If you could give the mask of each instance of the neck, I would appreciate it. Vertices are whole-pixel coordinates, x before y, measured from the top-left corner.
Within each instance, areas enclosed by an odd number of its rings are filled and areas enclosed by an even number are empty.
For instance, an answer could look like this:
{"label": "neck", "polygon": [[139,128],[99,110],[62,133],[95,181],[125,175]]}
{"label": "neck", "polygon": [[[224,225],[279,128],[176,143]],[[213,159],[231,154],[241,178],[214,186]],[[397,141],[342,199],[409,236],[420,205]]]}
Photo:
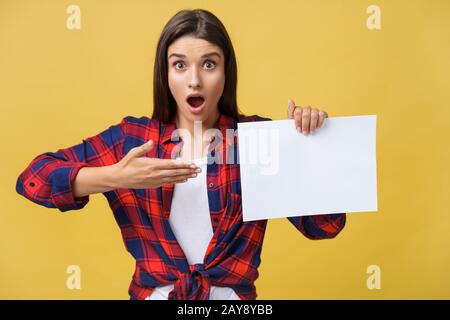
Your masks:
{"label": "neck", "polygon": [[218,128],[218,121],[221,113],[217,113],[215,116],[210,118],[205,121],[190,121],[182,117],[180,117],[176,113],[175,120],[175,121],[177,129],[182,129],[186,130],[190,133],[191,137],[195,137],[199,132],[199,128],[201,127],[201,132],[202,136],[208,129],[214,128]]}
{"label": "neck", "polygon": [[[186,119],[182,119],[176,115],[175,120],[177,129],[185,129],[180,131],[180,134],[184,142],[185,141],[190,141],[191,143],[183,146],[183,150],[181,152],[181,158],[190,159],[194,159],[204,157],[207,153],[209,144],[212,137],[213,132],[207,132],[207,134],[204,133],[209,129],[218,127],[218,120],[220,115],[218,112],[216,116],[206,121],[202,122],[187,121]],[[190,134],[190,137],[185,137],[185,134]]]}

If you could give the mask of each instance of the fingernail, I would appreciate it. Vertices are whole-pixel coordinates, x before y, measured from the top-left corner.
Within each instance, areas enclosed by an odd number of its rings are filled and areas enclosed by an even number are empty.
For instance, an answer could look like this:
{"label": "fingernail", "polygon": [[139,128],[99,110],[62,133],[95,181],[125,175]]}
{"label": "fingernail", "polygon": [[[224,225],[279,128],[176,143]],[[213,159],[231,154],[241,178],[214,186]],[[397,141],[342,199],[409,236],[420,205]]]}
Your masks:
{"label": "fingernail", "polygon": [[198,167],[195,171],[198,173],[202,172],[201,171],[200,167],[199,169]]}

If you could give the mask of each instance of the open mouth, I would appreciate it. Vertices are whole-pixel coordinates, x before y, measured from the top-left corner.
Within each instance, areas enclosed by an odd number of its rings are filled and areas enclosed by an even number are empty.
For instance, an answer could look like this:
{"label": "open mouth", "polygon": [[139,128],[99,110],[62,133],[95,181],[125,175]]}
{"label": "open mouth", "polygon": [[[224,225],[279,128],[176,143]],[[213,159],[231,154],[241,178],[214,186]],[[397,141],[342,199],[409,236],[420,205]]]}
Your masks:
{"label": "open mouth", "polygon": [[205,100],[204,97],[203,97],[199,95],[194,95],[196,96],[191,96],[187,98],[187,101],[190,106],[194,108],[198,108],[198,107],[202,106]]}

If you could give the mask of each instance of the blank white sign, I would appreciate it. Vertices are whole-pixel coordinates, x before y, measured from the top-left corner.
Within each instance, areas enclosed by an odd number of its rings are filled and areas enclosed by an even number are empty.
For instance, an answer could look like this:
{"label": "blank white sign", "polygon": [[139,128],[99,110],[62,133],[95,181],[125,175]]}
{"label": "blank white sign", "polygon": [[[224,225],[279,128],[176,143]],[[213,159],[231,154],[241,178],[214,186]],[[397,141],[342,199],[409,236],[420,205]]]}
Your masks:
{"label": "blank white sign", "polygon": [[325,118],[324,126],[311,135],[306,136],[296,131],[293,120],[284,120],[238,123],[239,162],[240,166],[243,216],[244,222],[264,219],[322,214],[377,211],[376,138],[376,115],[340,117]]}

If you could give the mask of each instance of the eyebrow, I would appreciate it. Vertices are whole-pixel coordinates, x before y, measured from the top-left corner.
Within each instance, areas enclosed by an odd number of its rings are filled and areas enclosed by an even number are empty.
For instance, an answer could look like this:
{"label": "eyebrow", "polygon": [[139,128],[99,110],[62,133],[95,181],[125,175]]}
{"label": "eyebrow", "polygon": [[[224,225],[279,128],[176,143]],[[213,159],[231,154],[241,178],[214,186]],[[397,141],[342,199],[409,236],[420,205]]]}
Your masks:
{"label": "eyebrow", "polygon": [[[207,57],[214,56],[214,55],[218,57],[219,58],[221,58],[221,55],[219,53],[215,52],[212,52],[205,54],[201,56],[201,58],[205,58]],[[186,55],[185,55],[178,53],[173,53],[167,58],[170,59],[172,57],[186,58]]]}

